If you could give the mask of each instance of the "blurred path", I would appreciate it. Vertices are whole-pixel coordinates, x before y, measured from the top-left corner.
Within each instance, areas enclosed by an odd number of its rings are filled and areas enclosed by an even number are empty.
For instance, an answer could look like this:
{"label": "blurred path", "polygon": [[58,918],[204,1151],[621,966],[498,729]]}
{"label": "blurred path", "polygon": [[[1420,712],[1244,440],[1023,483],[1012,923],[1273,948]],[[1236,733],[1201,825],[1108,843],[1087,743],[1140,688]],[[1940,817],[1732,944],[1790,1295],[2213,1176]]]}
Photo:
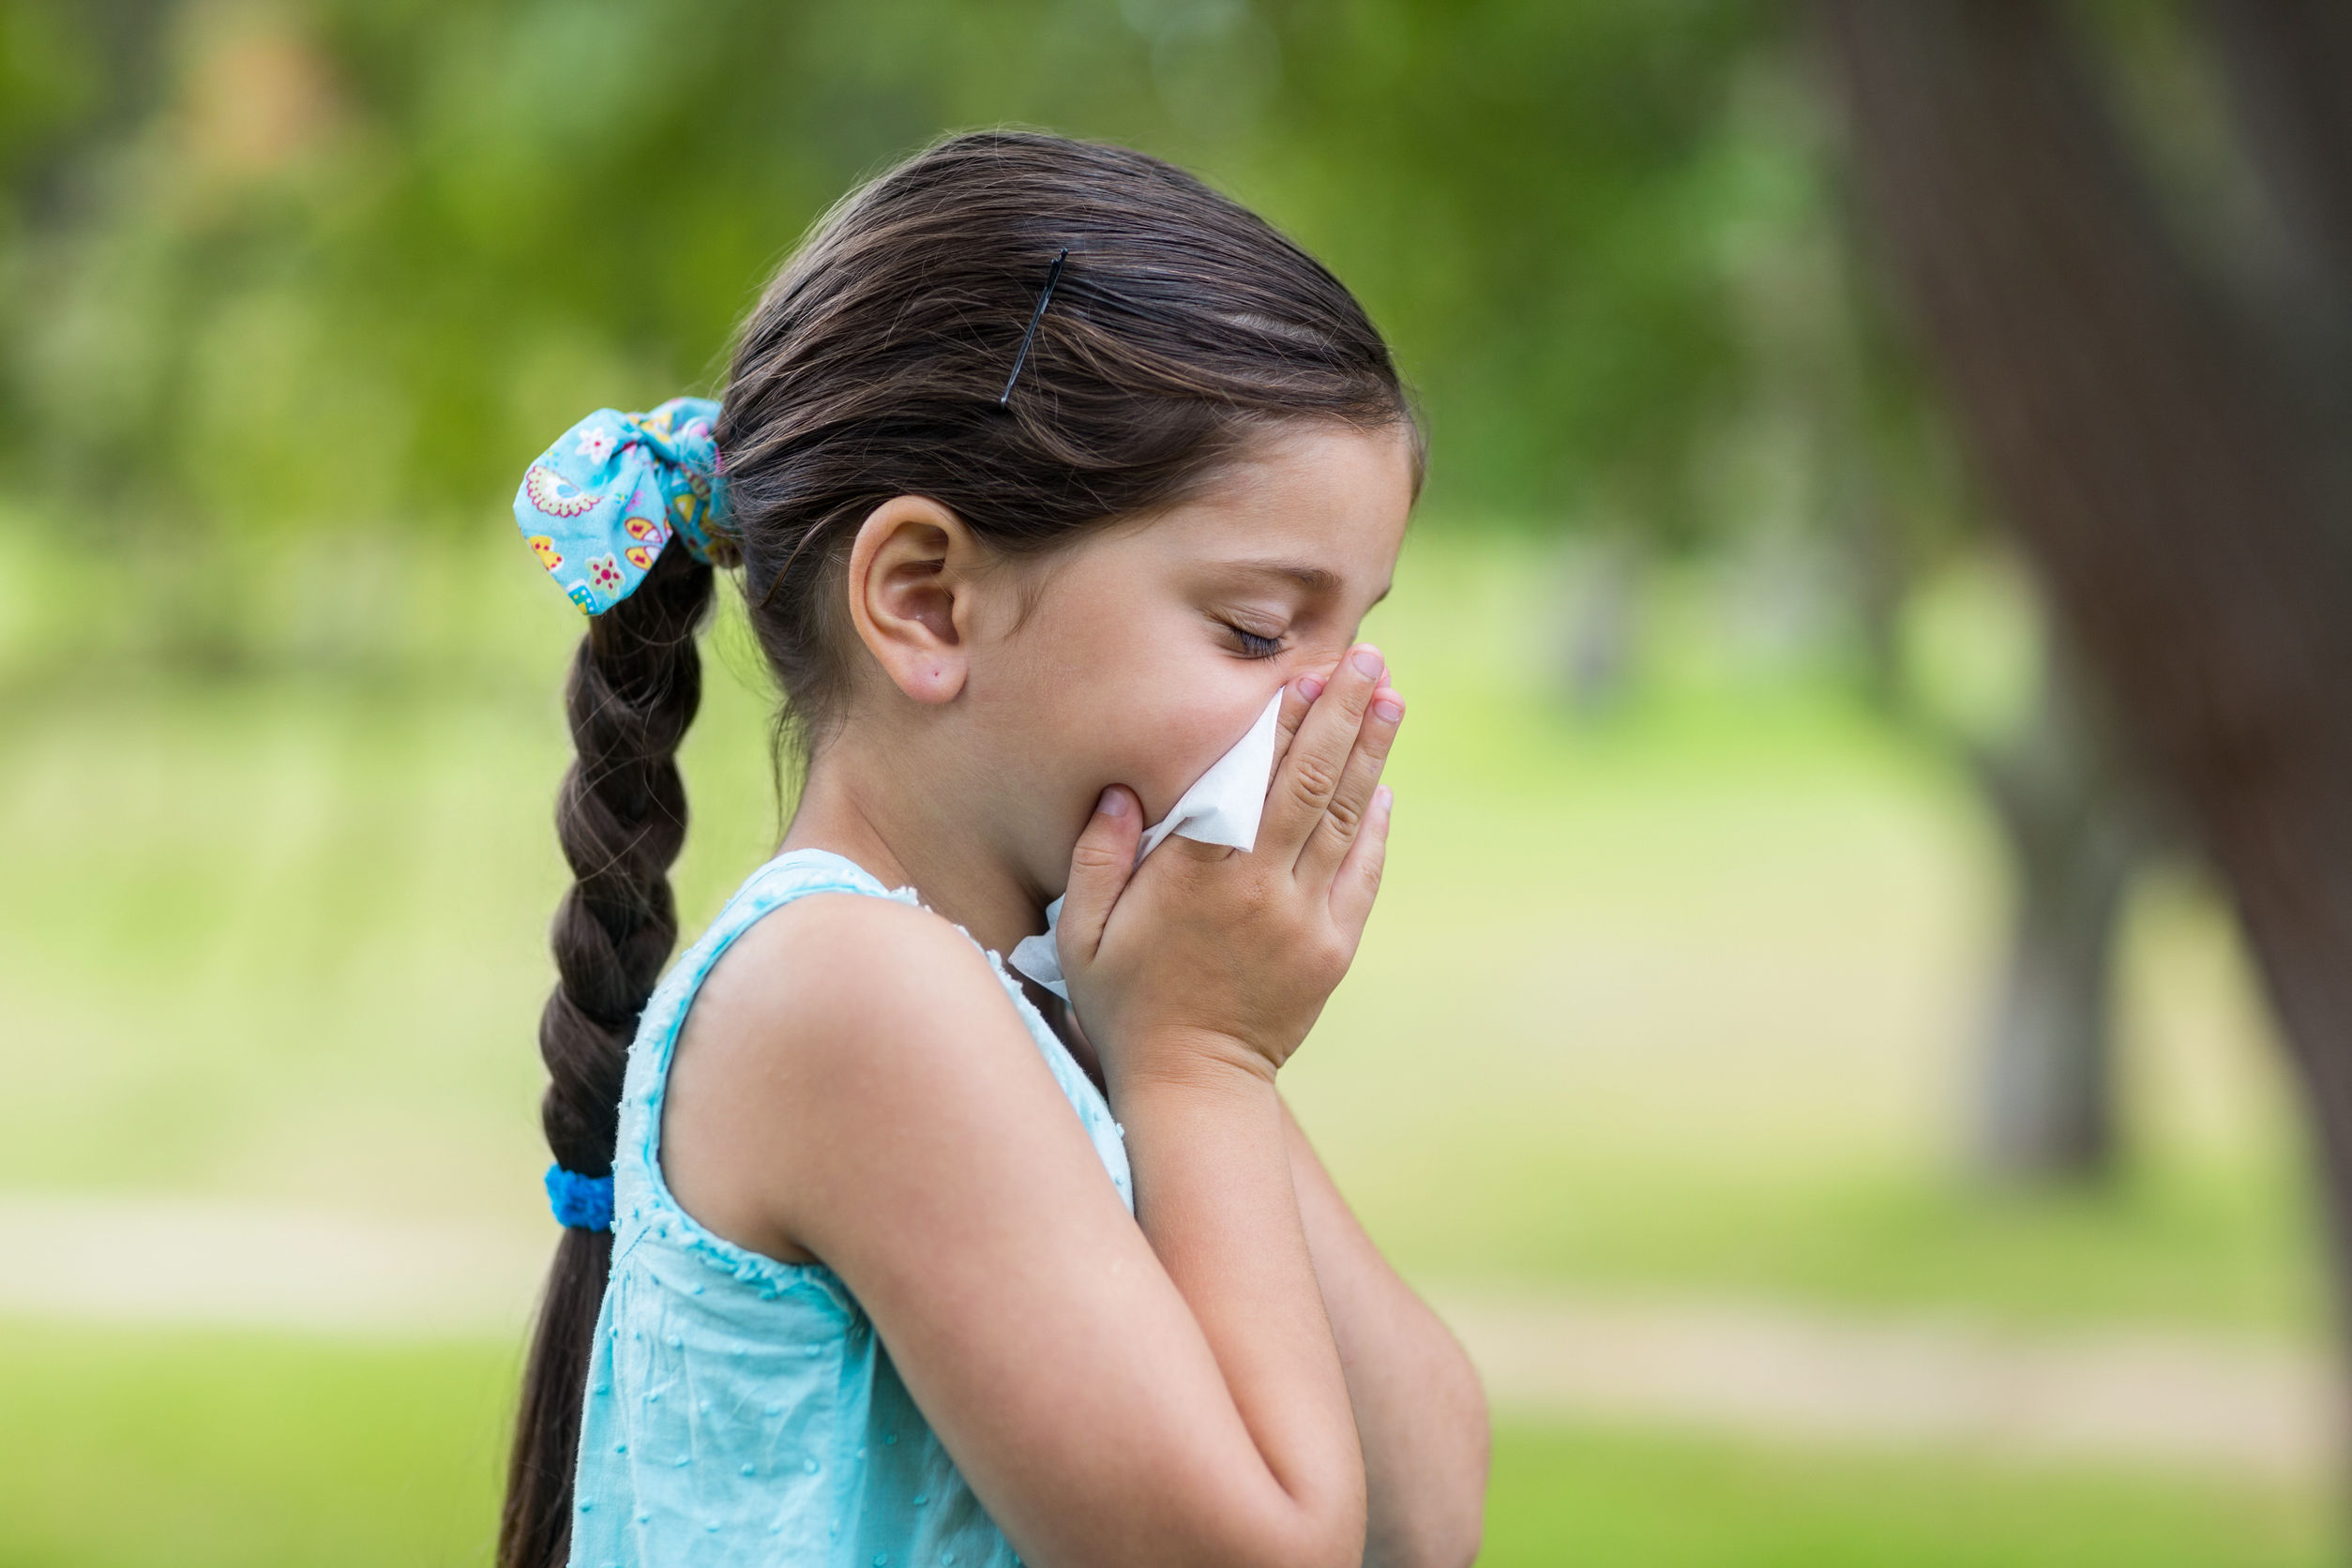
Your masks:
{"label": "blurred path", "polygon": [[1479,1365],[1497,1412],[1665,1424],[1784,1441],[1968,1446],[2015,1458],[2149,1462],[2284,1480],[2330,1477],[2344,1448],[2338,1388],[2324,1357],[2287,1347],[2179,1332],[2090,1329],[2028,1334],[1955,1318],[1864,1319],[1813,1309],[1746,1303],[1597,1299],[1527,1290],[1468,1292],[1436,1289],[1430,1295]]}
{"label": "blurred path", "polygon": [[[2019,1458],[2171,1464],[2270,1479],[2324,1477],[2344,1451],[2333,1380],[2322,1357],[2289,1348],[2178,1333],[2100,1331],[2024,1334],[1952,1318],[1869,1319],[1754,1304],[1606,1298],[1554,1290],[1437,1289],[1431,1298],[1471,1351],[1500,1415],[1668,1425],[1780,1442],[1971,1446]],[[520,1335],[552,1233],[395,1221],[215,1201],[0,1195],[0,1311],[107,1323],[276,1329],[358,1337]]]}
{"label": "blurred path", "polygon": [[457,1337],[519,1333],[527,1319],[554,1235],[355,1217],[337,1213],[200,1199],[0,1194],[0,1310],[107,1323],[258,1328],[367,1337]]}

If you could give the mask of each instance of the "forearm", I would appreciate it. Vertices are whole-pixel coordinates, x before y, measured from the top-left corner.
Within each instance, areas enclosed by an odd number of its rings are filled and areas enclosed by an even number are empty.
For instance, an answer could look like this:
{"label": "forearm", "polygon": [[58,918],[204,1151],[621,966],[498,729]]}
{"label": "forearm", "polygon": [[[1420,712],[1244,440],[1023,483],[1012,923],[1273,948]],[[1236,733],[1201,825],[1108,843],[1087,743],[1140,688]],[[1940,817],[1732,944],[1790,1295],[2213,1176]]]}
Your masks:
{"label": "forearm", "polygon": [[1310,1255],[1341,1362],[1362,1448],[1368,1487],[1367,1568],[1459,1568],[1475,1558],[1480,1539],[1489,1446],[1487,1410],[1477,1374],[1450,1331],[1388,1265],[1346,1204],[1286,1104],[1282,1108],[1286,1147]]}
{"label": "forearm", "polygon": [[1365,1477],[1347,1382],[1315,1273],[1289,1158],[1284,1110],[1268,1071],[1194,1056],[1183,1073],[1110,1074],[1110,1099],[1121,1119],[1133,1176],[1138,1222],[1206,1337],[1241,1419],[1278,1492],[1275,1528],[1292,1539],[1290,1560],[1355,1560],[1364,1536]]}

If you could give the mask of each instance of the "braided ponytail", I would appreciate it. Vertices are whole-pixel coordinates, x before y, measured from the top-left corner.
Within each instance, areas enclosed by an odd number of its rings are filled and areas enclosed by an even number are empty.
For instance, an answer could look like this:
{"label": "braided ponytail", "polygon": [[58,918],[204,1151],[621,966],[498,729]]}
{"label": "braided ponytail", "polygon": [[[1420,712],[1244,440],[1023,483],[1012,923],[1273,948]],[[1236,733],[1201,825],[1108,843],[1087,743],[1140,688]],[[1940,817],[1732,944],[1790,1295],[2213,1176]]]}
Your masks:
{"label": "braided ponytail", "polygon": [[[589,1177],[609,1176],[612,1167],[626,1052],[642,1010],[674,945],[677,923],[668,871],[682,846],[688,815],[675,752],[699,706],[701,680],[696,636],[713,603],[715,569],[681,549],[662,552],[635,593],[589,622],[566,686],[566,706],[577,756],[563,781],[556,812],[559,840],[577,880],[559,904],[550,936],[560,979],[540,1018],[539,1047],[550,1078],[542,1102],[542,1127],[558,1167]],[[610,1229],[564,1229],[546,1286],[523,1381],[497,1552],[498,1568],[560,1568],[568,1552],[574,1471],[591,1338],[611,1265]]]}

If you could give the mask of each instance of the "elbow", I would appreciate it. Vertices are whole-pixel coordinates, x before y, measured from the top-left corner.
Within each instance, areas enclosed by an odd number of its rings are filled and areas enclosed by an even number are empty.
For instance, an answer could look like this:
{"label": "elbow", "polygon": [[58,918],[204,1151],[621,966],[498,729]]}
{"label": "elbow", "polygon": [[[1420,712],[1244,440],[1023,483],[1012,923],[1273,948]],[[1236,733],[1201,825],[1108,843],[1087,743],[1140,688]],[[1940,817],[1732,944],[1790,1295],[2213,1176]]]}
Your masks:
{"label": "elbow", "polygon": [[1448,1489],[1432,1554],[1424,1560],[1432,1568],[1470,1568],[1481,1552],[1491,1460],[1491,1423],[1483,1389],[1473,1372],[1469,1384],[1469,1401],[1474,1413],[1466,1431],[1458,1476]]}
{"label": "elbow", "polygon": [[1364,1568],[1472,1568],[1483,1544],[1484,1515],[1484,1483],[1475,1487],[1455,1488],[1435,1500],[1425,1513],[1385,1540],[1369,1543],[1364,1559]]}
{"label": "elbow", "polygon": [[1115,1560],[1168,1568],[1363,1568],[1376,1559],[1368,1552],[1366,1496],[1360,1471],[1352,1486],[1336,1477],[1300,1495],[1275,1485],[1224,1486],[1158,1516],[1162,1522],[1133,1540]]}
{"label": "elbow", "polygon": [[1367,1500],[1360,1470],[1353,1485],[1335,1488],[1336,1494],[1317,1500],[1314,1503],[1297,1502],[1279,1523],[1267,1522],[1253,1532],[1245,1545],[1236,1544],[1230,1560],[1256,1568],[1363,1568],[1369,1561]]}
{"label": "elbow", "polygon": [[1483,1388],[1474,1371],[1467,1379],[1464,1430],[1457,1455],[1432,1515],[1423,1554],[1413,1560],[1422,1568],[1471,1568],[1481,1551],[1491,1460],[1491,1422]]}
{"label": "elbow", "polygon": [[1310,1561],[1327,1568],[1363,1568],[1370,1560],[1365,1519],[1360,1515],[1350,1520],[1339,1520],[1316,1532],[1316,1539],[1306,1547],[1312,1556],[1284,1559],[1285,1565],[1296,1561]]}
{"label": "elbow", "polygon": [[1363,1517],[1351,1520],[1294,1518],[1270,1529],[1239,1530],[1229,1528],[1185,1541],[1163,1537],[1152,1543],[1152,1549],[1164,1555],[1131,1559],[1199,1568],[1212,1564],[1218,1568],[1364,1568],[1378,1560],[1368,1547]]}
{"label": "elbow", "polygon": [[1453,1436],[1419,1478],[1410,1504],[1387,1514],[1366,1546],[1364,1568],[1471,1568],[1483,1545],[1485,1501],[1491,1457],[1491,1428],[1484,1395],[1473,1373],[1465,1379],[1454,1406]]}
{"label": "elbow", "polygon": [[1351,1498],[1297,1517],[1271,1556],[1255,1554],[1252,1560],[1262,1560],[1268,1568],[1299,1568],[1311,1563],[1316,1568],[1363,1568],[1369,1561],[1366,1497],[1360,1483]]}
{"label": "elbow", "polygon": [[1367,1544],[1363,1561],[1364,1568],[1472,1568],[1483,1544],[1485,1490],[1483,1467],[1476,1484],[1452,1486],[1432,1493],[1420,1512],[1410,1518],[1398,1520]]}
{"label": "elbow", "polygon": [[1452,1487],[1441,1495],[1432,1496],[1424,1511],[1368,1542],[1363,1560],[1365,1568],[1471,1568],[1482,1547],[1484,1525],[1484,1480],[1475,1485]]}

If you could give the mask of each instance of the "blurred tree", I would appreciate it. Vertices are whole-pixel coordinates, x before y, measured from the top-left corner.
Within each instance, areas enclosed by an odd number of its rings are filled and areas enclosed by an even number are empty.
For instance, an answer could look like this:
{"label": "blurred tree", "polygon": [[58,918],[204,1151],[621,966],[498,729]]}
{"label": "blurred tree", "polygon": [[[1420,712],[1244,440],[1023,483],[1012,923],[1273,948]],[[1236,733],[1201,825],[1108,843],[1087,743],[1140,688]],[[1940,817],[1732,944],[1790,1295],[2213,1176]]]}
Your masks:
{"label": "blurred tree", "polygon": [[92,516],[188,648],[232,650],[246,626],[238,590],[268,559],[338,538],[479,535],[533,450],[589,406],[637,406],[716,378],[731,325],[793,236],[855,180],[949,127],[1012,120],[1123,140],[1196,166],[1294,231],[1364,293],[1424,390],[1439,441],[1430,512],[1560,525],[1594,517],[1686,540],[1719,520],[1691,478],[1747,374],[1730,300],[1728,239],[1772,192],[1774,152],[1727,117],[1737,83],[1780,22],[1759,0],[1545,4],[1306,0],[814,0],[786,8],[738,0],[21,0],[0,30],[0,68],[42,86],[0,109],[0,167],[8,210],[48,215],[0,233],[12,305],[0,318],[1,489],[17,506]]}
{"label": "blurred tree", "polygon": [[[1803,289],[1777,291],[1765,330],[1775,334],[1776,395],[1801,411],[1819,525],[1837,542],[1861,648],[1861,684],[1874,709],[1972,784],[2000,849],[2010,894],[2008,935],[1982,1012],[1972,1092],[1962,1102],[1964,1149],[1976,1172],[2005,1186],[2103,1181],[2118,1169],[2123,1145],[2112,1003],[2123,912],[2134,876],[2159,849],[2155,815],[2113,740],[2112,727],[2066,638],[2032,593],[2019,592],[2010,637],[2025,645],[2017,678],[1988,693],[1982,676],[1952,691],[1954,671],[1930,669],[1906,628],[1944,578],[1982,572],[1992,550],[1982,493],[1970,483],[1919,357],[1905,341],[1857,220],[1847,157],[1826,133],[1811,168],[1808,222],[1791,226],[1809,242],[1792,263],[1814,277]],[[1965,648],[1944,652],[1978,665],[1996,656],[1981,625]]]}
{"label": "blurred tree", "polygon": [[[1823,0],[1827,39],[1883,231],[1922,335],[2004,515],[2038,564],[2071,633],[2135,746],[2229,885],[2307,1093],[2324,1169],[2340,1268],[2352,1264],[2352,501],[2344,418],[2352,387],[2352,10],[2318,0],[2213,0],[2195,13],[2156,6],[2061,8],[2044,0],[1919,0],[1905,6]],[[2205,25],[2185,58],[2235,110],[2236,134],[2184,142],[2201,99],[2151,115],[2115,110],[2116,53],[2194,14]]]}
{"label": "blurred tree", "polygon": [[1972,773],[2005,839],[2013,877],[2013,909],[2003,971],[1987,1023],[1970,1147],[1980,1168],[1998,1180],[2036,1182],[2107,1176],[2117,1166],[2120,1145],[2112,999],[2121,918],[2132,882],[2155,848],[2152,829],[2080,668],[2060,636],[2044,657],[2029,720],[1995,743],[1967,746]]}
{"label": "blurred tree", "polygon": [[1274,206],[1318,238],[1394,332],[1431,402],[1445,503],[1556,526],[1567,519],[1610,519],[1672,544],[1719,531],[1726,520],[1700,487],[1705,455],[1751,384],[1735,283],[1749,234],[1775,219],[1803,143],[1790,127],[1741,113],[1741,87],[1772,66],[1781,31],[1772,8],[1701,0],[1460,6],[1416,0],[1294,6],[1278,14],[1293,65],[1282,131],[1269,148],[1286,160]]}
{"label": "blurred tree", "polygon": [[[1863,439],[1852,448],[1873,476],[1854,483],[1860,516],[1847,525],[1866,616],[1886,625],[1867,639],[1875,705],[1951,763],[1973,787],[2000,845],[2010,895],[2008,934],[1982,1016],[1973,1092],[1963,1104],[1966,1152],[1978,1173],[2004,1186],[2069,1184],[2112,1178],[2126,1153],[2113,1003],[2124,913],[2137,875],[2168,848],[2162,817],[2117,737],[2115,723],[2061,624],[2055,624],[2042,596],[2021,583],[2013,591],[2030,626],[2028,670],[2007,701],[1954,702],[1936,686],[1897,627],[1941,573],[1989,551],[1975,501],[1954,491],[1943,462],[1919,466]],[[1872,409],[1914,408],[1907,432],[1942,444],[1940,424],[1906,374],[1903,388],[1880,387]],[[1922,502],[1921,489],[1945,491]]]}
{"label": "blurred tree", "polygon": [[[14,0],[0,16],[0,500],[115,561],[149,642],[177,663],[238,664],[269,652],[257,599],[282,561],[325,551],[340,595],[384,597],[420,540],[504,536],[504,498],[521,461],[586,407],[640,405],[716,378],[731,325],[778,253],[840,190],[945,127],[1013,118],[1135,143],[1201,169],[1293,230],[1364,294],[1424,392],[1437,439],[1427,512],[1592,535],[1560,597],[1565,682],[1594,711],[1632,679],[1645,564],[1743,531],[1768,505],[1729,447],[1787,445],[1786,411],[1813,400],[1813,468],[1835,479],[1852,448],[1879,452],[1881,505],[1822,493],[1796,506],[1851,523],[1864,625],[1884,633],[1941,541],[1895,537],[1937,508],[1917,499],[1918,398],[1893,377],[1840,371],[1849,279],[1784,14],[1760,0],[811,0],[787,8],[739,0]],[[1982,767],[2020,870],[2019,942],[1992,1077],[2073,1097],[1997,1092],[1983,1145],[2024,1172],[2096,1164],[2098,1139],[2019,1140],[2014,1128],[2104,1125],[2100,1015],[2114,899],[2038,897],[2103,883],[2069,859],[2084,803],[2035,789],[2079,776],[2019,757]]]}

